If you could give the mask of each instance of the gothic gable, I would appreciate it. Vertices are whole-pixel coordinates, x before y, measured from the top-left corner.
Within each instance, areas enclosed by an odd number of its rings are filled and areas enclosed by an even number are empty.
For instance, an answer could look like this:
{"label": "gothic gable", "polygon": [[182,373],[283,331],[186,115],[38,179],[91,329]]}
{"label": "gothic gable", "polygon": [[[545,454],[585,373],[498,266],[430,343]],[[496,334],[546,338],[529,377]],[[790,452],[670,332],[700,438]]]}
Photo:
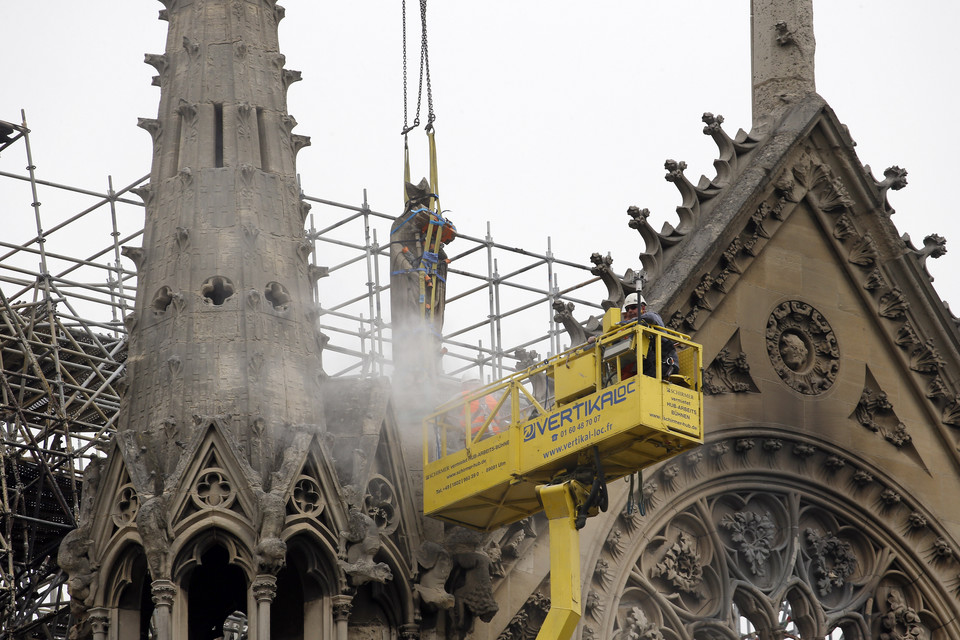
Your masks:
{"label": "gothic gable", "polygon": [[331,463],[329,454],[319,440],[314,437],[310,441],[297,472],[286,481],[284,494],[287,498],[285,510],[287,537],[305,529],[317,531],[335,548],[339,531],[346,526],[346,508],[341,497],[341,488]]}
{"label": "gothic gable", "polygon": [[198,518],[204,518],[212,513],[223,515],[243,528],[254,526],[258,515],[257,500],[251,487],[260,484],[256,474],[236,452],[225,435],[225,429],[213,418],[205,430],[199,431],[197,437],[181,459],[176,471],[166,485],[172,497],[170,504],[170,526],[175,533],[186,527],[193,527]]}
{"label": "gothic gable", "polygon": [[119,532],[136,531],[136,518],[142,497],[133,484],[125,462],[120,455],[108,457],[106,462],[99,461],[91,463],[102,470],[85,474],[85,486],[93,486],[96,492],[93,496],[95,502],[92,506],[90,537],[100,545],[104,545]]}
{"label": "gothic gable", "polygon": [[[820,98],[813,95],[796,106],[762,144],[748,152],[737,179],[722,193],[702,202],[697,227],[690,229],[666,262],[657,263],[647,298],[662,309],[672,325],[704,342],[707,391],[719,394],[707,406],[742,416],[781,414],[784,419],[809,416],[814,407],[820,415],[843,395],[830,420],[850,422],[865,432],[856,436],[836,431],[833,421],[828,435],[876,449],[877,460],[908,458],[912,468],[940,470],[936,482],[948,481],[960,472],[957,390],[951,387],[960,372],[960,354],[955,321],[930,284],[924,261],[942,251],[942,239],[931,235],[922,251],[897,233],[886,191],[903,185],[902,172],[891,167],[881,183],[858,160],[847,132]],[[752,400],[756,409],[742,410],[754,381],[761,396]]]}

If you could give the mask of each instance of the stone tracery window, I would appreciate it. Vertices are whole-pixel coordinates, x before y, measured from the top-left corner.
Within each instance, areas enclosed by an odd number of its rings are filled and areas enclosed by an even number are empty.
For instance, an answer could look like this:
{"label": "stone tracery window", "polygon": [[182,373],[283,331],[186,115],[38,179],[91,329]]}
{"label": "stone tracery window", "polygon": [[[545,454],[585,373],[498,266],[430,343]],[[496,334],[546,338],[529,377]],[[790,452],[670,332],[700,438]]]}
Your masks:
{"label": "stone tracery window", "polygon": [[[936,559],[928,559],[924,574],[915,567],[914,549],[938,549],[939,534],[930,533],[924,541],[902,536],[915,535],[918,504],[888,504],[883,498],[884,492],[903,492],[885,481],[882,470],[866,469],[849,459],[837,465],[843,454],[819,443],[815,448],[780,434],[776,437],[784,445],[773,450],[759,446],[739,451],[735,437],[710,445],[713,458],[738,455],[735,469],[718,459],[710,463],[715,479],[704,478],[704,457],[678,461],[679,469],[689,469],[689,493],[684,494],[684,471],[669,491],[658,475],[649,480],[660,484],[657,508],[643,517],[619,515],[595,563],[606,570],[595,572],[584,594],[585,608],[581,638],[665,640],[871,640],[899,638],[946,640],[941,614],[936,613],[929,594],[952,601],[952,591],[929,581]],[[843,499],[833,488],[845,485],[851,495]],[[614,532],[619,534],[616,545],[608,543]],[[751,476],[756,462],[762,475]],[[869,472],[870,482],[859,481]]]}

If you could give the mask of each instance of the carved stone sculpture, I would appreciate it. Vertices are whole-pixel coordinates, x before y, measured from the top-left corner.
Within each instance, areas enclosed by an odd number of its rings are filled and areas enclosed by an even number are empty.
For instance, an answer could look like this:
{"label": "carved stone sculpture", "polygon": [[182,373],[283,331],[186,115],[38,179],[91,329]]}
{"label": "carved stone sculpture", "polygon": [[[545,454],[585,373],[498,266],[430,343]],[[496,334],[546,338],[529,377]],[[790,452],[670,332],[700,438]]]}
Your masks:
{"label": "carved stone sculpture", "polygon": [[818,311],[808,304],[798,301],[788,301],[777,306],[769,317],[766,331],[767,351],[776,372],[787,385],[799,392],[808,395],[818,395],[831,387],[838,373],[840,356],[837,340],[830,325]]}
{"label": "carved stone sculpture", "polygon": [[260,537],[255,549],[256,559],[258,570],[262,573],[275,575],[285,566],[286,550],[286,544],[279,537],[285,521],[285,500],[282,491],[274,491],[267,493],[261,493],[259,497],[261,514],[260,521]]}
{"label": "carved stone sculpture", "polygon": [[417,560],[422,570],[419,581],[414,587],[422,602],[429,606],[445,610],[451,609],[454,605],[455,599],[454,595],[447,592],[445,586],[447,580],[453,567],[453,562],[449,552],[443,545],[430,541],[424,541],[417,553]]}
{"label": "carved stone sculpture", "polygon": [[348,529],[340,532],[340,548],[342,556],[338,563],[341,568],[350,578],[352,585],[356,587],[371,581],[383,583],[393,578],[389,565],[374,562],[374,558],[381,546],[379,530],[375,521],[357,505],[351,505],[348,514]]}
{"label": "carved stone sculpture", "polygon": [[166,516],[167,502],[163,496],[154,496],[145,500],[139,509],[136,519],[137,526],[153,579],[166,578],[171,536]]}
{"label": "carved stone sculpture", "polygon": [[483,549],[481,534],[461,528],[456,528],[449,534],[446,545],[451,552],[454,564],[459,573],[458,586],[454,589],[455,603],[455,619],[460,629],[465,630],[470,628],[474,617],[488,623],[498,611],[499,607],[493,593],[491,575],[492,560]]}

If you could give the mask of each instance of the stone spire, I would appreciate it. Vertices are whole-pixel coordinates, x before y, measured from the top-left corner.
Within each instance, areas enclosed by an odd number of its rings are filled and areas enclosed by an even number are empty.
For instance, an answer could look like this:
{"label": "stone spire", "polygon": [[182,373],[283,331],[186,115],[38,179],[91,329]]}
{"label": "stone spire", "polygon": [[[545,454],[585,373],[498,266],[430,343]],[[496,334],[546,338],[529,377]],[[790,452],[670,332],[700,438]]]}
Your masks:
{"label": "stone spire", "polygon": [[752,105],[754,129],[761,131],[772,126],[792,102],[815,91],[814,63],[815,47],[812,0],[751,0]]}
{"label": "stone spire", "polygon": [[310,141],[291,132],[297,123],[286,111],[286,93],[290,84],[300,79],[300,73],[283,68],[285,60],[278,47],[278,23],[285,11],[272,0],[209,0],[205,2],[161,0],[166,8],[159,15],[170,23],[164,55],[146,55],[146,62],[157,68],[161,96],[158,118],[139,121],[153,137],[153,161],[149,186],[140,191],[147,208],[142,250],[127,251],[139,269],[136,311],[130,318],[129,387],[118,427],[125,457],[135,449],[140,472],[151,475],[158,485],[171,473],[196,432],[216,420],[265,483],[293,425],[318,425],[321,420],[319,393],[321,343],[312,318],[310,247],[302,232],[307,205],[301,201],[295,166],[296,152]]}

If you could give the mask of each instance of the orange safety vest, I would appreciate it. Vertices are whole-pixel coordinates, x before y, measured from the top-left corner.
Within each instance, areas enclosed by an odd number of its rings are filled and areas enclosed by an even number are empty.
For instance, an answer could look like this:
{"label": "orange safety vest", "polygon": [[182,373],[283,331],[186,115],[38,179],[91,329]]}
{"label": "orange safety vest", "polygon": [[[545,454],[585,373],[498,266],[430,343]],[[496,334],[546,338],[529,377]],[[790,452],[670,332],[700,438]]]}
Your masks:
{"label": "orange safety vest", "polygon": [[[488,395],[481,398],[476,398],[470,402],[470,413],[472,417],[472,424],[471,431],[472,435],[476,435],[487,419],[495,410],[497,405],[497,401],[492,395]],[[489,423],[488,432],[493,433],[499,433],[500,420],[495,418]],[[463,425],[464,417],[461,413],[460,421]],[[469,392],[462,392],[461,395],[466,396]]]}

